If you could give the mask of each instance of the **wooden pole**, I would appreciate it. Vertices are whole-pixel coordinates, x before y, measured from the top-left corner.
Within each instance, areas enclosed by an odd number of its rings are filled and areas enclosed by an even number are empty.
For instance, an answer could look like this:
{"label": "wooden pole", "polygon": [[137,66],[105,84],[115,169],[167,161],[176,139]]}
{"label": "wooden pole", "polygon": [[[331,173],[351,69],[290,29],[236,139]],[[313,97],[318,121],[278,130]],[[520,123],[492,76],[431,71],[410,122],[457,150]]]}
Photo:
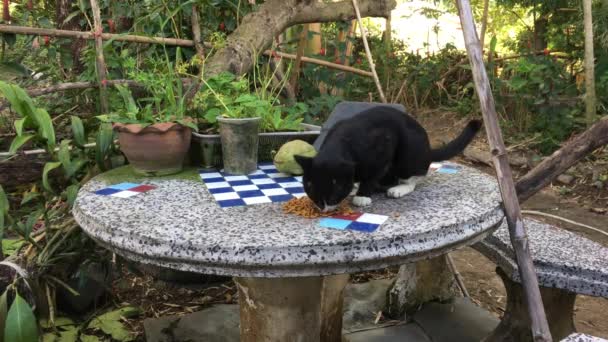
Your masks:
{"label": "wooden pole", "polygon": [[596,114],[596,99],[594,69],[594,56],[593,35],[592,12],[592,0],[583,0],[584,24],[585,50],[584,64],[585,74],[585,88],[586,122],[587,126],[591,126],[595,120]]}
{"label": "wooden pole", "polygon": [[489,7],[489,0],[484,0],[483,7],[483,13],[481,26],[480,39],[480,44],[483,51],[484,48],[484,44],[488,21]]}
{"label": "wooden pole", "polygon": [[101,36],[103,30],[99,5],[96,0],[90,0],[92,12],[93,12],[94,24],[95,49],[96,59],[96,66],[100,91],[100,97],[101,113],[107,113],[109,110],[107,94],[107,83],[106,66],[103,51],[103,39]]}
{"label": "wooden pole", "polygon": [[291,76],[291,85],[293,90],[297,93],[302,61],[302,57],[304,53],[306,46],[308,34],[308,24],[304,24],[300,33],[300,35],[297,48],[295,61]]}
{"label": "wooden pole", "polygon": [[376,85],[379,95],[383,103],[387,102],[378,77],[372,55],[368,45],[366,31],[364,26],[362,22],[361,16],[357,2],[357,0],[352,0],[360,30],[366,53],[367,58],[370,65],[371,73],[372,71],[372,76]]}
{"label": "wooden pole", "polygon": [[476,30],[469,0],[457,0],[462,28],[468,56],[470,61],[476,89],[482,112],[500,189],[512,244],[514,249],[522,283],[526,296],[526,300],[530,316],[532,334],[535,341],[552,341],[538,285],[538,281],[530,254],[527,235],[515,189],[512,174],[497,117],[494,100],[486,72],[479,40]]}
{"label": "wooden pole", "polygon": [[[333,69],[345,71],[353,73],[362,76],[373,77],[373,72],[368,71],[359,69],[352,67],[334,63],[329,62],[313,58],[302,56],[300,61],[307,63],[313,63],[319,65],[325,66]],[[263,55],[271,56],[275,55],[283,58],[295,60],[296,59],[296,55],[281,52],[277,51],[265,51]]]}

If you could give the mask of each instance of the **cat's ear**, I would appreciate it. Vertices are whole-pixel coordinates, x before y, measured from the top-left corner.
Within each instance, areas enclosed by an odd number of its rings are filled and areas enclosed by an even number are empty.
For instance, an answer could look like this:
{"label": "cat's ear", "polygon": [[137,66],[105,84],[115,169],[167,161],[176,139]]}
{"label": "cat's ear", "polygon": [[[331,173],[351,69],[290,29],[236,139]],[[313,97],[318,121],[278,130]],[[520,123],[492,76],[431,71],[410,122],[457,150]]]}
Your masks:
{"label": "cat's ear", "polygon": [[302,156],[298,155],[294,155],[294,158],[296,161],[302,168],[305,172],[310,169],[311,169],[312,165],[312,162],[313,158],[309,157]]}

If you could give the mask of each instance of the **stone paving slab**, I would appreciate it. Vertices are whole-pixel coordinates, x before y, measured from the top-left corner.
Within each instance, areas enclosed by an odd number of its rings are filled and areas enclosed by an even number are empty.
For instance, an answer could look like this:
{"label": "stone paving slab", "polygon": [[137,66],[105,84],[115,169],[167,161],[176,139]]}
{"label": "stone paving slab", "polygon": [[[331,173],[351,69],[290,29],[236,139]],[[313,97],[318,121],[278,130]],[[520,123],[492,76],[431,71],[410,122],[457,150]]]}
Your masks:
{"label": "stone paving slab", "polygon": [[560,341],[563,342],[608,342],[608,340],[601,338],[588,335],[586,334],[576,333],[571,335]]}
{"label": "stone paving slab", "polygon": [[499,319],[494,316],[487,311],[472,303],[469,299],[463,298],[458,298],[451,302],[443,304],[437,303],[426,303],[421,310],[414,315],[414,322],[416,322],[433,342],[478,342],[490,334],[499,323]]}
{"label": "stone paving slab", "polygon": [[432,341],[418,325],[414,323],[403,325],[399,325],[390,327],[368,330],[343,335],[343,342],[401,342],[405,341],[410,342],[430,342]]}

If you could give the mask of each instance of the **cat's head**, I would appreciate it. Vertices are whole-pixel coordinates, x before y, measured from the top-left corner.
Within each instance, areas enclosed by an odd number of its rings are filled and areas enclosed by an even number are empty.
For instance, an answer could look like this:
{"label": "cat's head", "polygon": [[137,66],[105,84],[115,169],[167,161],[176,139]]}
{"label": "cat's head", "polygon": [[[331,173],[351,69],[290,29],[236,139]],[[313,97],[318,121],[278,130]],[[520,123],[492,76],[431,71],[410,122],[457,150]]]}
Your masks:
{"label": "cat's head", "polygon": [[354,164],[340,159],[326,160],[295,155],[294,157],[303,170],[303,183],[305,192],[320,210],[325,211],[329,211],[335,209],[350,193],[353,187],[354,181]]}

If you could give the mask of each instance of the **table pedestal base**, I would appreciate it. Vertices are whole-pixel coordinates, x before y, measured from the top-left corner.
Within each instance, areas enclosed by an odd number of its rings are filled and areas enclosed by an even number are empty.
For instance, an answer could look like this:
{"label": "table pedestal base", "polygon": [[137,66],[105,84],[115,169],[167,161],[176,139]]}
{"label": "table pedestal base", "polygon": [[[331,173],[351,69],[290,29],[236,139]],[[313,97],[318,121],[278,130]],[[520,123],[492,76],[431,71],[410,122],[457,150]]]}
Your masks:
{"label": "table pedestal base", "polygon": [[342,328],[342,317],[343,291],[348,281],[349,275],[342,275],[319,277],[275,278],[234,278],[238,288],[240,311],[240,341],[245,342],[267,342],[283,341],[306,342],[310,341],[333,342],[341,342]]}
{"label": "table pedestal base", "polygon": [[397,319],[401,319],[414,312],[424,303],[435,300],[443,301],[455,297],[458,291],[454,276],[449,267],[447,261],[447,255],[441,255],[441,256],[430,259],[402,265],[399,270],[395,283],[389,292],[389,304],[388,310],[390,316]]}

